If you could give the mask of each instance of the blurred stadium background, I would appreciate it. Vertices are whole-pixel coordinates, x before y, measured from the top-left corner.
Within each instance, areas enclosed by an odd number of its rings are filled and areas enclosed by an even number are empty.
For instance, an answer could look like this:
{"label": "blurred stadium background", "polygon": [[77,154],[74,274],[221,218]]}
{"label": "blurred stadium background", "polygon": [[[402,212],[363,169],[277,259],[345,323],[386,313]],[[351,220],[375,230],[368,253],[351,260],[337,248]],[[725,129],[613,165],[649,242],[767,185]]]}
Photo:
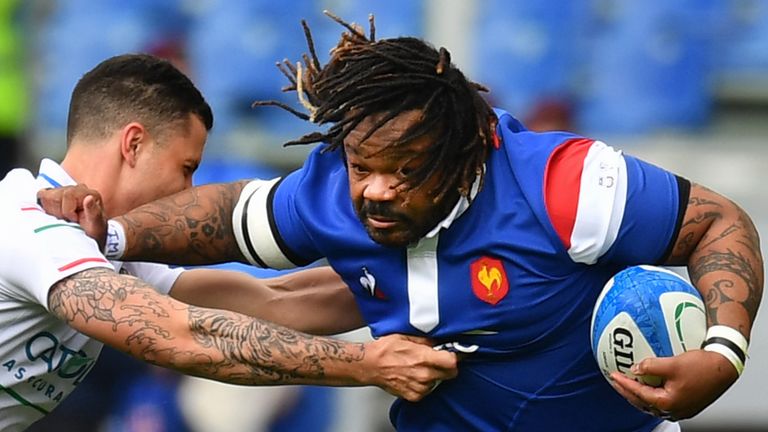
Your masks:
{"label": "blurred stadium background", "polygon": [[[295,61],[306,50],[299,20],[308,19],[321,55],[336,43],[341,28],[320,14],[326,8],[346,19],[365,24],[369,12],[376,13],[378,36],[416,35],[448,48],[466,75],[491,87],[490,99],[537,129],[568,129],[587,134],[709,186],[733,198],[752,215],[764,236],[768,229],[768,149],[764,140],[768,130],[768,0],[577,0],[562,2],[547,0],[51,0],[0,0],[0,171],[16,165],[36,169],[40,156],[59,158],[64,152],[66,116],[70,92],[81,75],[106,57],[127,52],[149,52],[172,59],[192,77],[213,107],[216,122],[196,181],[200,183],[280,174],[299,165],[309,148],[281,148],[281,142],[309,130],[307,124],[276,108],[250,109],[252,100],[275,98],[292,103],[296,102],[278,91],[285,81],[273,63],[286,57]],[[388,395],[375,389],[332,389],[309,387],[250,389],[204,383],[141,364],[106,349],[98,366],[80,388],[52,415],[31,429],[35,431],[388,431]],[[683,426],[685,431],[768,430],[768,408],[764,394],[768,384],[768,323],[763,310],[757,320],[746,373],[720,400]],[[367,338],[365,331],[344,337]],[[238,267],[261,275],[271,273]]]}

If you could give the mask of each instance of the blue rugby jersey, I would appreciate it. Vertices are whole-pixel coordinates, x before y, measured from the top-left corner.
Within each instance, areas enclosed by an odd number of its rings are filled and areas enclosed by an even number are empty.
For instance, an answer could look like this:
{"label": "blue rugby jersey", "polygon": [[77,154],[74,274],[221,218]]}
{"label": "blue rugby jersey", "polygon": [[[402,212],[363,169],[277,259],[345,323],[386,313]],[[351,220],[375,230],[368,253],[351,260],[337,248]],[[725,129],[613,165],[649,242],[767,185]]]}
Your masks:
{"label": "blue rugby jersey", "polygon": [[445,348],[472,353],[461,364],[458,378],[444,383],[420,403],[396,402],[390,415],[399,430],[650,430],[661,421],[636,410],[608,385],[600,373],[590,351],[589,326],[592,307],[604,283],[621,268],[633,264],[661,262],[675,237],[687,202],[688,182],[666,171],[615,150],[601,142],[562,132],[538,133],[527,131],[514,117],[498,110],[500,147],[492,151],[486,163],[485,182],[469,206],[463,199],[443,222],[417,244],[404,248],[383,247],[371,241],[353,209],[341,150],[323,153],[316,148],[301,169],[280,180],[254,181],[243,191],[234,214],[236,237],[244,254],[256,265],[282,268],[303,265],[325,256],[355,294],[360,309],[375,336],[401,332],[431,337]]}

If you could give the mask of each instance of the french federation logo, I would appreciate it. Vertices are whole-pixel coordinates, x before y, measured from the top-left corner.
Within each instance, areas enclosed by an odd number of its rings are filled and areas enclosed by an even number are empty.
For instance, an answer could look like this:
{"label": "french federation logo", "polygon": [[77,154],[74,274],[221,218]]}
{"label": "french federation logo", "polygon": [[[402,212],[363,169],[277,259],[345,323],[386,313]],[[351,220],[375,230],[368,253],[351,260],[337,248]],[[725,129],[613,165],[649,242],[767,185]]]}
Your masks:
{"label": "french federation logo", "polygon": [[506,296],[509,290],[508,279],[505,270],[501,261],[497,259],[489,257],[481,257],[470,264],[470,278],[474,294],[481,300],[492,305],[496,305],[500,301]]}

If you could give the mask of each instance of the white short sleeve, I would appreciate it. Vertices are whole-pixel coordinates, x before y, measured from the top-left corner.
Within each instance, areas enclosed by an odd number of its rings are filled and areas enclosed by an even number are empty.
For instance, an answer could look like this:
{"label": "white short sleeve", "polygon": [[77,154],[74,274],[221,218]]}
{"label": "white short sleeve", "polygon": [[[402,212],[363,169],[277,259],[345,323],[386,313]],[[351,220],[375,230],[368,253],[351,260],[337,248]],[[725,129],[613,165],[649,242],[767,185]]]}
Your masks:
{"label": "white short sleeve", "polygon": [[45,213],[36,203],[36,189],[33,176],[27,171],[15,170],[3,180],[0,189],[0,223],[6,228],[3,240],[0,244],[0,277],[14,287],[15,292],[20,298],[35,302],[47,308],[49,289],[59,281],[73,274],[92,268],[115,269],[102,254],[95,241],[88,237],[82,229],[76,224],[57,219]]}
{"label": "white short sleeve", "polygon": [[178,278],[186,269],[180,267],[172,268],[167,265],[163,264],[143,262],[121,262],[120,273],[126,273],[136,277],[149,284],[159,293],[167,295]]}

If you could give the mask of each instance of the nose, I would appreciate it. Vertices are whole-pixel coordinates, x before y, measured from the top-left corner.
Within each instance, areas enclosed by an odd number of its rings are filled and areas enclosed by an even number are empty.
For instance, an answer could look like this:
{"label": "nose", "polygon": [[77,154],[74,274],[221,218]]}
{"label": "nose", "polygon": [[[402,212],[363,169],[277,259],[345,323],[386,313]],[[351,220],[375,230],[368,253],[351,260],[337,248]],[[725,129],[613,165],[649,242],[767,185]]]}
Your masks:
{"label": "nose", "polygon": [[391,201],[395,199],[396,195],[396,188],[397,182],[393,176],[383,175],[371,175],[363,191],[363,198],[370,201]]}

